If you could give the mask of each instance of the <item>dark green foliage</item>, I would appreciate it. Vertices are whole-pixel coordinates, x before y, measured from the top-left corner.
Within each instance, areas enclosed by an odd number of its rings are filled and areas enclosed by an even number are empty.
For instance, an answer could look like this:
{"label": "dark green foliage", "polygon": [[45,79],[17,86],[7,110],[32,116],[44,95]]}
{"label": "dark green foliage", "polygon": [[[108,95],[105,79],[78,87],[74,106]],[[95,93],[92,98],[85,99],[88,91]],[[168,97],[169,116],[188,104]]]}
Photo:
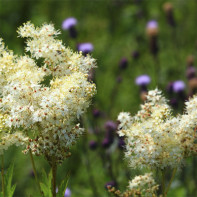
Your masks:
{"label": "dark green foliage", "polygon": [[[5,170],[4,174],[5,180],[5,196],[8,197],[12,197],[14,196],[14,192],[16,187],[16,184],[12,185],[12,181],[14,168],[14,164],[11,164],[9,168],[7,170],[3,169]],[[3,197],[3,192],[2,193],[1,191],[0,196]]]}

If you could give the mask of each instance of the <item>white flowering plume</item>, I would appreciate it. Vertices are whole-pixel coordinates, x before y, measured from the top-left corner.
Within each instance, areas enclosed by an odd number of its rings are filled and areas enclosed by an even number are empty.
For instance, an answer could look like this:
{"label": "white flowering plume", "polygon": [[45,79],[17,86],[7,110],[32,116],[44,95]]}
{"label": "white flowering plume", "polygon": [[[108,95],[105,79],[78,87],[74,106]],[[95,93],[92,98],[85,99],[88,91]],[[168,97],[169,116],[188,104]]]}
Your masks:
{"label": "white flowering plume", "polygon": [[[30,56],[27,55],[19,57],[13,54],[13,52],[6,49],[1,40],[0,47],[0,92],[1,98],[0,103],[0,107],[2,114],[6,115],[5,122],[6,126],[13,130],[20,130],[24,136],[29,138],[26,152],[30,149],[37,155],[43,154],[49,160],[52,158],[60,162],[71,153],[69,153],[70,146],[75,143],[77,138],[82,134],[83,130],[78,123],[80,117],[86,110],[90,104],[91,99],[96,92],[95,84],[88,81],[88,73],[91,68],[95,67],[95,60],[88,55],[85,57],[80,53],[75,53],[63,45],[61,41],[56,38],[59,32],[55,30],[53,25],[44,24],[39,28],[28,22],[18,29],[19,36],[27,38],[27,44],[26,51],[30,52]],[[38,64],[36,59],[40,59]]]}
{"label": "white flowering plume", "polygon": [[156,89],[157,90],[149,91],[145,104],[141,105],[141,109],[135,116],[131,117],[130,113],[125,113],[123,112],[119,114],[118,119],[120,122],[118,134],[125,137],[126,143],[126,151],[125,155],[129,160],[130,165],[132,168],[143,167],[156,167],[162,169],[166,167],[176,167],[182,163],[183,158],[196,153],[197,149],[195,144],[196,138],[197,116],[197,98],[196,96],[187,102],[186,103],[186,109],[185,114],[173,117],[171,109],[167,103],[165,98],[162,96],[160,91]]}
{"label": "white flowering plume", "polygon": [[157,184],[156,183],[152,175],[152,173],[147,173],[143,175],[135,176],[130,182],[129,180],[129,185],[127,190],[123,192],[120,192],[120,190],[116,190],[116,189],[109,186],[107,190],[115,196],[118,197],[135,197],[139,196],[148,197],[156,197],[157,195],[157,190],[159,189],[159,185]]}
{"label": "white flowering plume", "polygon": [[150,197],[156,196],[156,193],[159,188],[159,185],[157,185],[152,175],[152,173],[145,173],[147,174],[137,176],[133,178],[130,182],[129,180],[129,189],[132,190],[136,190],[140,191],[141,196]]}

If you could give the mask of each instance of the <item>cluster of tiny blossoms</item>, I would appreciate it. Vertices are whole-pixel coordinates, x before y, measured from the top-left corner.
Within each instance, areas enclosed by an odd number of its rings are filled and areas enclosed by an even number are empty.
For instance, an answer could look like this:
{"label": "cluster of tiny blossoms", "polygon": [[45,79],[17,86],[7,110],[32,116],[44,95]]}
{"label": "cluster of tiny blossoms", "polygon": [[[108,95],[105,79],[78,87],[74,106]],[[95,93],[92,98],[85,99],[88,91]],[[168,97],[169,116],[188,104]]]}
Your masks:
{"label": "cluster of tiny blossoms", "polygon": [[159,184],[158,186],[152,176],[152,173],[146,173],[145,175],[141,175],[137,176],[129,182],[129,189],[131,190],[136,189],[140,191],[142,196],[151,197],[155,195],[156,195],[157,190],[159,189]]}
{"label": "cluster of tiny blossoms", "polygon": [[181,164],[184,157],[191,155],[196,153],[196,146],[195,142],[196,138],[197,114],[197,97],[195,97],[186,102],[186,110],[183,115],[179,115],[175,117],[172,114],[171,109],[167,103],[165,98],[162,96],[160,91],[156,89],[157,90],[149,91],[145,104],[141,105],[141,109],[135,116],[131,117],[130,113],[123,112],[119,114],[118,119],[120,122],[118,134],[125,137],[126,141],[126,151],[125,155],[129,160],[130,165],[132,168],[141,167],[156,167],[162,169],[166,167],[170,167],[174,168]]}
{"label": "cluster of tiny blossoms", "polygon": [[113,194],[117,197],[133,197],[137,196],[152,197],[156,197],[157,190],[159,189],[159,184],[158,186],[152,176],[152,173],[145,173],[147,174],[137,176],[132,179],[129,183],[128,189],[124,192],[119,192],[121,191],[117,190],[116,189],[109,186],[108,189],[109,192]]}
{"label": "cluster of tiny blossoms", "polygon": [[[22,131],[24,136],[29,137],[26,152],[30,150],[37,155],[43,154],[49,160],[52,158],[60,162],[70,154],[69,151],[70,146],[74,144],[83,131],[78,122],[81,115],[85,112],[89,105],[92,98],[96,91],[95,84],[88,81],[88,73],[91,68],[95,67],[95,60],[88,55],[85,57],[80,53],[75,53],[63,45],[61,41],[55,37],[60,33],[55,30],[53,25],[49,24],[45,24],[38,28],[34,27],[29,21],[17,30],[21,37],[27,37],[27,44],[26,51],[30,52],[30,56],[27,55],[19,57],[14,55],[13,52],[6,49],[1,40],[0,47],[0,95],[1,93],[0,107],[2,114],[6,115],[5,125],[14,130],[18,130]],[[36,60],[41,59],[38,64]]]}

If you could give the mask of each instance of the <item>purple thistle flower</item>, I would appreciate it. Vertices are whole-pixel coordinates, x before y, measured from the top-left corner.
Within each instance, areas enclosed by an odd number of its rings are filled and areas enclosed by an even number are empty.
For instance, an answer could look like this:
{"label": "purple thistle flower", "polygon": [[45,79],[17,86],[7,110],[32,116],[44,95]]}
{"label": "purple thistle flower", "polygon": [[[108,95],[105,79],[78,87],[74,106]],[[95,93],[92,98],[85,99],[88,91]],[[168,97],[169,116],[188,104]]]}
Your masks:
{"label": "purple thistle flower", "polygon": [[132,55],[133,59],[138,59],[140,54],[139,53],[138,51],[133,51],[131,55]]}
{"label": "purple thistle flower", "polygon": [[144,86],[148,85],[151,81],[150,77],[147,75],[141,75],[137,77],[135,81],[135,83],[139,86]]}
{"label": "purple thistle flower", "polygon": [[176,94],[177,93],[184,91],[185,87],[185,83],[183,81],[179,80],[177,82],[176,80],[173,84],[173,90]]}
{"label": "purple thistle flower", "polygon": [[77,47],[78,51],[82,51],[83,54],[86,55],[91,52],[92,52],[94,48],[92,43],[80,43],[80,45],[79,43]]}
{"label": "purple thistle flower", "polygon": [[96,149],[98,145],[96,141],[92,140],[89,142],[89,145],[90,149],[95,150]]}
{"label": "purple thistle flower", "polygon": [[76,18],[72,17],[68,17],[70,18],[65,19],[62,24],[62,29],[65,30],[69,30],[71,27],[76,26],[77,22]]}
{"label": "purple thistle flower", "polygon": [[148,22],[146,26],[147,29],[157,29],[158,27],[158,22],[156,20],[152,20]]}
{"label": "purple thistle flower", "polygon": [[102,142],[102,147],[104,148],[108,148],[113,142],[113,141],[106,137],[105,137]]}
{"label": "purple thistle flower", "polygon": [[117,123],[113,121],[110,120],[106,122],[104,126],[105,126],[105,128],[108,132],[112,132],[116,131],[117,127]]}
{"label": "purple thistle flower", "polygon": [[117,186],[117,183],[114,181],[110,181],[105,184],[105,185],[106,190],[108,186],[115,187]]}
{"label": "purple thistle flower", "polygon": [[64,195],[64,197],[71,197],[71,190],[68,188],[67,187]]}
{"label": "purple thistle flower", "polygon": [[93,111],[92,112],[94,117],[97,118],[101,116],[101,112],[97,109],[93,109]]}
{"label": "purple thistle flower", "polygon": [[127,58],[123,57],[120,62],[119,64],[119,68],[123,70],[127,68],[128,64],[128,62]]}

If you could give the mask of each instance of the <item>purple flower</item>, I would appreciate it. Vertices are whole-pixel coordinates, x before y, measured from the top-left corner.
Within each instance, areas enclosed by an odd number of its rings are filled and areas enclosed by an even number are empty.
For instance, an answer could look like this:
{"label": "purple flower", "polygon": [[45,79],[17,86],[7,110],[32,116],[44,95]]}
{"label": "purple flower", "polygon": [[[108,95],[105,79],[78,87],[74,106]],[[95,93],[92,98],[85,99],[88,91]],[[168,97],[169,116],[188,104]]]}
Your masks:
{"label": "purple flower", "polygon": [[147,29],[157,29],[158,28],[158,24],[156,20],[152,20],[148,22],[146,26]]}
{"label": "purple flower", "polygon": [[113,142],[113,141],[106,137],[106,138],[103,139],[102,144],[103,149],[104,148],[108,148]]}
{"label": "purple flower", "polygon": [[122,70],[126,69],[128,65],[128,61],[127,58],[123,57],[120,62],[119,65],[120,69],[122,69]]}
{"label": "purple flower", "polygon": [[115,187],[116,187],[117,183],[114,181],[110,181],[105,184],[105,185],[106,190],[108,186]]}
{"label": "purple flower", "polygon": [[96,149],[98,145],[96,141],[92,140],[89,142],[89,145],[90,149],[95,150]]}
{"label": "purple flower", "polygon": [[101,112],[97,109],[93,109],[93,113],[92,111],[94,117],[97,118],[101,116]]}
{"label": "purple flower", "polygon": [[176,80],[173,84],[173,91],[176,93],[182,92],[185,88],[185,83],[183,81],[179,80],[177,82]]}
{"label": "purple flower", "polygon": [[140,86],[145,86],[149,84],[151,80],[149,76],[147,75],[141,75],[137,77],[135,81],[136,84]]}
{"label": "purple flower", "polygon": [[71,197],[71,191],[68,187],[65,192],[64,197]]}
{"label": "purple flower", "polygon": [[113,122],[115,121],[110,121],[110,120],[106,122],[105,125],[105,129],[109,132],[111,132],[116,131],[117,127],[117,123]]}
{"label": "purple flower", "polygon": [[76,18],[72,17],[68,17],[70,18],[65,19],[62,24],[62,29],[65,30],[69,30],[69,29],[77,24],[77,22]]}
{"label": "purple flower", "polygon": [[85,55],[93,51],[94,47],[93,47],[92,43],[81,43],[80,45],[79,43],[77,49],[78,47],[78,51],[83,51],[81,52]]}
{"label": "purple flower", "polygon": [[138,51],[133,51],[131,55],[132,55],[133,59],[138,59],[140,54],[139,53]]}

